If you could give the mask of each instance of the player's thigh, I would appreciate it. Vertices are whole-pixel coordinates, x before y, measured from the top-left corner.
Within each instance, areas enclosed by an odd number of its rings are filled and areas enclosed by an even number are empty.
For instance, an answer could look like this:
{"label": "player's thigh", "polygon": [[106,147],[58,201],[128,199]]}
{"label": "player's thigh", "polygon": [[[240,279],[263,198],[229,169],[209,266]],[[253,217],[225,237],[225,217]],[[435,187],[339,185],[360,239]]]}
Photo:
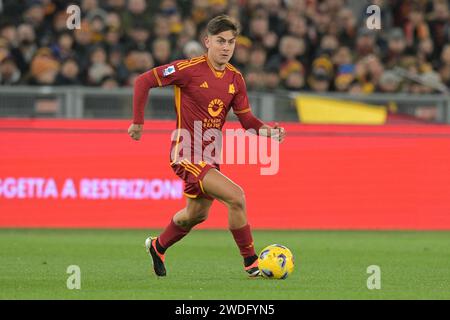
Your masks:
{"label": "player's thigh", "polygon": [[213,200],[208,199],[200,197],[196,198],[187,198],[187,202],[186,211],[189,217],[194,218],[206,218],[208,215],[210,208],[212,204]]}
{"label": "player's thigh", "polygon": [[215,169],[210,169],[202,180],[203,188],[207,194],[220,201],[229,204],[243,205],[245,200],[244,193],[241,187],[235,183],[230,179],[219,171]]}

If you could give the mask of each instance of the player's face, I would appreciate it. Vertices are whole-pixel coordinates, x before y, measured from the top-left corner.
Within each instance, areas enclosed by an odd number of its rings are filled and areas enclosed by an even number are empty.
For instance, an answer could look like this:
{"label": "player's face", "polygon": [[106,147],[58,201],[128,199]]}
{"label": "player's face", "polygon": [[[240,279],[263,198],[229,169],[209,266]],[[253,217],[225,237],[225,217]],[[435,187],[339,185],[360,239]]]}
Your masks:
{"label": "player's face", "polygon": [[236,37],[232,31],[225,31],[216,35],[209,35],[205,42],[206,46],[208,49],[209,57],[214,60],[215,64],[220,65],[224,65],[229,62],[233,54],[235,46]]}

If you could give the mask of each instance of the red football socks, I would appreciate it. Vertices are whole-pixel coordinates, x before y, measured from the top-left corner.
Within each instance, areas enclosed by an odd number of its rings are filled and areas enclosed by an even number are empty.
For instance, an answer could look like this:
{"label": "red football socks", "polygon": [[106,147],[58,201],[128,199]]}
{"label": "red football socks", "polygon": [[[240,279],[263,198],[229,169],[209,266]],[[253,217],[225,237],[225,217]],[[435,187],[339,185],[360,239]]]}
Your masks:
{"label": "red football socks", "polygon": [[242,255],[244,259],[249,257],[256,256],[255,252],[252,235],[251,232],[250,227],[248,224],[243,227],[238,229],[233,229],[235,230],[230,229],[231,233],[232,233],[236,243],[240,250],[240,254]]}
{"label": "red football socks", "polygon": [[[172,219],[170,223],[160,235],[158,239],[159,244],[163,247],[163,251],[164,251],[178,241],[182,239],[185,235],[189,233],[190,230],[185,230],[175,224]],[[164,252],[159,252],[162,253]]]}

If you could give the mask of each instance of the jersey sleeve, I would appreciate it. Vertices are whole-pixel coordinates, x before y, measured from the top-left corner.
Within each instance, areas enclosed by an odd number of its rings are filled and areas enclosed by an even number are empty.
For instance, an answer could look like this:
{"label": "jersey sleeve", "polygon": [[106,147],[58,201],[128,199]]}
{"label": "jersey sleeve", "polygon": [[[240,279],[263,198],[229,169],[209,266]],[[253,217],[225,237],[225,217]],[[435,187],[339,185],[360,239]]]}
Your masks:
{"label": "jersey sleeve", "polygon": [[144,124],[144,110],[148,99],[149,91],[152,88],[173,85],[184,87],[190,80],[190,74],[185,70],[184,66],[188,64],[188,61],[179,60],[172,63],[154,68],[138,76],[134,84],[133,105],[133,123],[138,124]]}
{"label": "jersey sleeve", "polygon": [[234,112],[237,116],[243,128],[247,129],[255,129],[259,134],[259,130],[263,124],[259,119],[255,117],[251,111],[246,88],[245,82],[241,74],[237,74],[235,83],[236,85],[236,93],[233,99],[232,103],[232,107]]}
{"label": "jersey sleeve", "polygon": [[236,77],[235,83],[236,87],[236,93],[231,103],[233,110],[233,111],[236,115],[245,113],[251,111],[251,110],[247,94],[247,90],[246,87],[245,82],[241,74],[237,74]]}
{"label": "jersey sleeve", "polygon": [[181,87],[185,86],[189,81],[191,77],[190,73],[185,66],[188,62],[187,60],[179,60],[171,63],[153,68],[152,71],[157,81],[158,86],[162,87],[166,86],[175,85]]}

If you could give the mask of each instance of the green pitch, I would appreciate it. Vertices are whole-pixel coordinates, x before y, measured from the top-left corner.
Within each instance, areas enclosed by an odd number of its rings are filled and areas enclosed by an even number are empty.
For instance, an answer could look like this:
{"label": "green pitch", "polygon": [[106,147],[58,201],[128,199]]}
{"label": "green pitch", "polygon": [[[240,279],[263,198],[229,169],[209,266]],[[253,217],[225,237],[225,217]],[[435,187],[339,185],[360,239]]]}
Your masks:
{"label": "green pitch", "polygon": [[[194,231],[168,251],[166,258],[168,273],[166,278],[158,279],[153,275],[149,258],[144,250],[144,241],[149,232],[145,230],[15,230],[1,229],[0,234],[0,299],[7,299],[450,299],[450,232],[337,232],[315,231],[254,231],[254,237],[258,251],[268,244],[279,243],[288,246],[295,255],[296,271],[286,280],[247,279],[242,269],[241,260],[230,233],[223,231]],[[65,286],[69,276],[66,272],[68,265],[78,265],[81,270],[81,290],[70,290]],[[371,265],[378,265],[381,269],[381,290],[371,290],[367,289],[367,268]]]}

